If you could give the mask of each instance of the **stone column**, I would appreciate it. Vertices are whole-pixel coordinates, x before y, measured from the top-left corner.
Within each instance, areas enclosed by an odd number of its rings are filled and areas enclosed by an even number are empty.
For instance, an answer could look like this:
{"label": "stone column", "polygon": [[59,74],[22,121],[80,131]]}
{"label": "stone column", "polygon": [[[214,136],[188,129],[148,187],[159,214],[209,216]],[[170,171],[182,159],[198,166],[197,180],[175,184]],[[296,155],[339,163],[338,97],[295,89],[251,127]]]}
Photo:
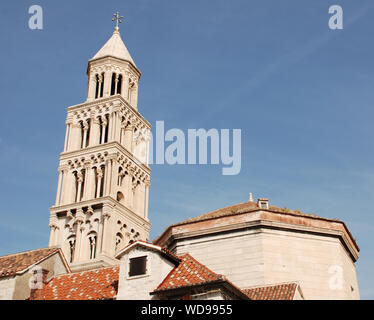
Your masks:
{"label": "stone column", "polygon": [[83,174],[80,172],[78,172],[77,175],[78,189],[77,191],[76,202],[80,202],[82,199],[81,200],[81,195],[83,179]]}
{"label": "stone column", "polygon": [[[129,207],[133,207],[133,183],[132,178],[133,180],[134,172],[135,171],[131,166],[128,170],[129,174],[125,177],[127,185],[127,193],[126,191],[128,202],[127,200],[127,204]],[[127,176],[127,180],[126,178]],[[126,198],[126,195],[125,196]]]}
{"label": "stone column", "polygon": [[136,109],[137,109],[137,103],[138,91],[138,87],[136,83],[135,83],[132,89],[131,88],[131,93],[130,102],[132,106]]}
{"label": "stone column", "polygon": [[100,144],[100,140],[99,142],[100,136],[100,122],[98,118],[96,117],[92,117],[91,120],[91,127],[89,141],[89,146],[94,146]]}
{"label": "stone column", "polygon": [[130,199],[131,197],[130,207],[136,212],[138,211],[137,204],[137,193],[138,183],[136,179],[133,181],[132,182],[131,186]]}
{"label": "stone column", "polygon": [[130,124],[126,126],[124,136],[124,142],[123,144],[126,149],[130,152],[132,152],[133,137],[133,133],[134,127]]}
{"label": "stone column", "polygon": [[122,121],[121,125],[120,138],[120,144],[124,146],[125,136],[125,130],[126,126]]}
{"label": "stone column", "polygon": [[127,75],[124,72],[122,75],[122,81],[121,94],[127,101],[128,99],[129,83],[129,79]]}
{"label": "stone column", "polygon": [[119,142],[120,142],[121,136],[121,127],[119,111],[116,111],[115,116],[115,122],[114,129],[113,140]]}
{"label": "stone column", "polygon": [[84,120],[83,123],[83,143],[81,147],[84,148],[86,147],[87,141],[87,136],[89,125],[88,121],[86,120]]}
{"label": "stone column", "polygon": [[105,175],[104,182],[105,183],[104,190],[104,196],[106,196],[110,195],[111,180],[112,166],[112,159],[108,159],[106,163],[105,171]]}
{"label": "stone column", "polygon": [[65,153],[68,149],[68,138],[70,134],[71,126],[71,124],[67,122],[66,123],[66,131],[64,145],[64,151]]}
{"label": "stone column", "polygon": [[123,186],[124,194],[125,198],[125,202],[127,206],[130,206],[130,201],[131,183],[131,176],[129,171],[127,169],[127,172],[124,177]]}
{"label": "stone column", "polygon": [[56,200],[55,204],[56,206],[60,204],[61,184],[62,186],[62,174],[63,176],[62,170],[60,167],[58,170],[59,174],[58,183],[57,189]]}
{"label": "stone column", "polygon": [[103,79],[102,74],[99,74],[98,77],[98,97],[97,95],[98,99],[100,97],[101,89],[103,85]]}
{"label": "stone column", "polygon": [[69,178],[68,175],[69,169],[67,168],[63,168],[62,171],[62,182],[61,193],[59,203],[61,205],[67,203],[68,196],[68,192],[67,190],[69,182]]}
{"label": "stone column", "polygon": [[108,126],[109,124],[108,135],[109,135],[108,138],[108,142],[112,141],[113,140],[114,124],[114,112],[112,112],[111,114],[110,112],[109,118],[109,122]]}
{"label": "stone column", "polygon": [[101,195],[100,191],[101,191],[102,182],[103,178],[103,173],[101,168],[99,167],[97,167],[97,183],[96,194],[96,198],[99,198]]}
{"label": "stone column", "polygon": [[104,205],[102,210],[103,210],[102,216],[103,218],[103,224],[101,240],[102,241],[101,246],[101,251],[103,254],[110,255],[110,243],[111,241],[110,222],[109,222],[111,215],[110,213],[111,209],[109,206]]}
{"label": "stone column", "polygon": [[95,96],[96,88],[96,75],[94,75],[89,78],[88,88],[87,97],[87,101],[91,101],[94,100]]}
{"label": "stone column", "polygon": [[58,244],[56,240],[57,240],[57,231],[58,227],[56,223],[52,222],[54,223],[50,223],[49,228],[50,226],[50,234],[49,243],[49,247],[54,246],[56,246]]}
{"label": "stone column", "polygon": [[97,251],[96,257],[98,257],[102,252],[102,241],[103,231],[103,227],[104,219],[102,214],[99,219],[99,221],[97,233],[97,240],[96,253]]}
{"label": "stone column", "polygon": [[104,86],[103,97],[107,97],[110,96],[111,79],[112,73],[109,71],[105,71],[104,80]]}
{"label": "stone column", "polygon": [[96,181],[95,176],[95,172],[93,168],[90,165],[86,167],[86,174],[85,189],[84,200],[90,200],[94,198],[95,198],[94,192],[95,192]]}
{"label": "stone column", "polygon": [[108,124],[108,122],[105,116],[103,116],[102,119],[102,126],[101,130],[102,129],[101,139],[101,143],[102,145],[105,141],[106,135],[106,127]]}
{"label": "stone column", "polygon": [[117,94],[117,88],[119,80],[119,75],[117,72],[115,75],[115,82],[114,95]]}
{"label": "stone column", "polygon": [[149,188],[151,184],[149,179],[146,179],[145,184],[145,197],[144,202],[145,200],[144,211],[144,217],[147,221],[148,219],[148,213],[149,197]]}
{"label": "stone column", "polygon": [[82,240],[82,233],[84,229],[83,223],[84,221],[84,214],[82,209],[80,208],[78,208],[76,214],[76,220],[77,226],[76,241],[75,245],[74,260],[72,261],[76,262],[80,261],[82,245],[81,246]]}
{"label": "stone column", "polygon": [[72,171],[71,169],[68,174],[67,184],[66,185],[66,190],[65,188],[68,197],[67,198],[67,202],[65,203],[71,203],[75,202],[76,196],[76,180],[75,176]]}
{"label": "stone column", "polygon": [[110,186],[110,195],[115,199],[116,199],[116,195],[115,193],[118,180],[118,163],[115,158],[114,160],[113,158],[112,163],[111,181]]}

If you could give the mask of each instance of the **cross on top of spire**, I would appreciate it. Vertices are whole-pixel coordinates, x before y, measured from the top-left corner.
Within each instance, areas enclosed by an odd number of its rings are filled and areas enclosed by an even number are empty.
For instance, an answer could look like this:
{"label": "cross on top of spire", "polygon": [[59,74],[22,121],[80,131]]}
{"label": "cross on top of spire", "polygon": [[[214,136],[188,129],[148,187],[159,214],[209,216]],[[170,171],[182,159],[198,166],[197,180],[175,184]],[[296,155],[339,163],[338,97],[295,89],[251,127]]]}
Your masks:
{"label": "cross on top of spire", "polygon": [[114,18],[113,16],[112,21],[116,21],[116,25],[115,30],[118,31],[119,29],[119,23],[122,23],[122,19],[125,17],[119,15],[119,14],[118,10],[114,15],[113,13]]}

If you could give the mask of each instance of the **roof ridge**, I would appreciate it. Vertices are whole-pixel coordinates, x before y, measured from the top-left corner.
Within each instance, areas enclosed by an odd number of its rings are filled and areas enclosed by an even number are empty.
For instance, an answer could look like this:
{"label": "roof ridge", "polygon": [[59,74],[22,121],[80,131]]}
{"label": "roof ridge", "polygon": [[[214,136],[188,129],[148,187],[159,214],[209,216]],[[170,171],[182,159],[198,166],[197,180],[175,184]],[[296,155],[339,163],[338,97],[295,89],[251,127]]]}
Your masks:
{"label": "roof ridge", "polygon": [[19,255],[31,252],[42,250],[49,250],[47,249],[54,250],[52,249],[56,250],[61,249],[57,246],[53,247],[48,247],[36,249],[26,250],[21,252],[13,253],[8,254],[0,256],[0,259],[3,258],[11,256]]}
{"label": "roof ridge", "polygon": [[58,277],[65,276],[69,276],[77,274],[82,274],[88,272],[93,272],[97,270],[112,269],[118,268],[121,266],[117,265],[115,266],[104,266],[96,268],[83,270],[71,272],[67,273],[59,274],[53,277],[51,280]]}
{"label": "roof ridge", "polygon": [[300,282],[298,281],[286,281],[288,282],[283,282],[271,284],[257,285],[252,286],[243,288],[240,290],[249,290],[259,288],[268,287],[272,287],[286,285],[295,284],[300,286]]}

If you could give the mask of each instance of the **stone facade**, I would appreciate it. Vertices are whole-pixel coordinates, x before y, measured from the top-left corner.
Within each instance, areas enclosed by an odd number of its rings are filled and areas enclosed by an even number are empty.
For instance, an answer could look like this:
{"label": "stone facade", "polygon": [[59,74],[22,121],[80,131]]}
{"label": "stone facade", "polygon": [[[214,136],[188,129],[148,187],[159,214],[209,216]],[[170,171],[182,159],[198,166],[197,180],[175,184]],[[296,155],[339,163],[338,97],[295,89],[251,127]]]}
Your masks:
{"label": "stone facade", "polygon": [[[60,156],[58,184],[55,205],[50,208],[50,247],[0,258],[0,299],[64,300],[75,299],[115,299],[119,300],[138,299],[152,300],[165,299],[219,300],[240,299],[268,300],[333,299],[360,299],[355,264],[358,258],[359,248],[344,222],[271,206],[268,199],[262,198],[255,203],[251,194],[250,201],[221,209],[169,226],[160,237],[149,243],[148,197],[150,184],[150,169],[148,165],[149,135],[150,125],[138,111],[138,88],[140,73],[122,40],[117,26],[113,35],[88,63],[88,88],[86,102],[67,108],[65,144]],[[43,288],[30,291],[30,267],[38,265],[43,271]],[[137,267],[141,272],[132,274]]]}
{"label": "stone facade", "polygon": [[67,262],[59,249],[39,249],[31,251],[3,257],[0,258],[0,271],[3,266],[7,270],[5,274],[0,274],[0,300],[24,300],[30,297],[31,288],[30,281],[34,279],[34,275],[33,270],[39,269],[44,271],[46,275],[46,281],[60,274],[64,274],[70,271]]}
{"label": "stone facade", "polygon": [[[157,299],[157,297],[149,295],[163,280],[170,272],[175,267],[176,263],[164,257],[157,251],[150,250],[142,246],[138,246],[131,250],[118,256],[119,260],[121,261],[120,266],[119,279],[120,279],[117,297],[117,300],[128,300],[137,299],[144,300]],[[146,274],[132,277],[129,276],[129,262],[131,258],[141,257],[146,256],[147,266],[147,270]]]}
{"label": "stone facade", "polygon": [[150,224],[148,217],[148,195],[150,183],[150,170],[148,166],[148,139],[150,125],[138,111],[137,97],[140,73],[121,39],[118,28],[116,28],[112,36],[93,58],[89,61],[87,70],[88,80],[87,101],[81,104],[69,107],[67,111],[65,145],[60,157],[58,186],[55,205],[50,208],[50,246],[61,246],[73,270],[77,270],[116,264],[115,254],[130,242],[137,240],[148,240]]}
{"label": "stone facade", "polygon": [[262,209],[257,204],[249,202],[237,205],[232,212],[225,212],[225,208],[220,211],[171,226],[154,243],[165,246],[177,255],[189,253],[215,272],[226,275],[233,283],[243,289],[254,286],[261,286],[287,282],[299,282],[303,290],[305,299],[359,299],[359,292],[356,274],[355,262],[358,258],[358,247],[343,222],[300,213],[283,211],[279,208],[273,207]]}

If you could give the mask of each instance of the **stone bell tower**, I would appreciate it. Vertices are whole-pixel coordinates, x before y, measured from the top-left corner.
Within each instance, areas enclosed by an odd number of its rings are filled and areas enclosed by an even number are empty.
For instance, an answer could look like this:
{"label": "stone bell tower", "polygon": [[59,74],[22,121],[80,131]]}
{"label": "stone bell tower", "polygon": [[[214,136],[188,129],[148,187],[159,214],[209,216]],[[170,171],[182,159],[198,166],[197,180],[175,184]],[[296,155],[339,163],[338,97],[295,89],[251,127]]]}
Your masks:
{"label": "stone bell tower", "polygon": [[148,218],[148,195],[150,183],[150,169],[148,165],[148,146],[150,125],[138,111],[138,84],[141,73],[134,62],[121,38],[118,26],[121,18],[117,13],[113,20],[117,20],[117,25],[111,37],[97,53],[89,60],[87,69],[88,81],[87,99],[84,103],[72,106],[67,109],[65,146],[60,156],[58,185],[55,205],[50,208],[50,235],[49,246],[60,246],[71,265],[72,270],[76,270],[116,264],[115,254],[122,248],[134,240],[148,240],[150,225]]}

